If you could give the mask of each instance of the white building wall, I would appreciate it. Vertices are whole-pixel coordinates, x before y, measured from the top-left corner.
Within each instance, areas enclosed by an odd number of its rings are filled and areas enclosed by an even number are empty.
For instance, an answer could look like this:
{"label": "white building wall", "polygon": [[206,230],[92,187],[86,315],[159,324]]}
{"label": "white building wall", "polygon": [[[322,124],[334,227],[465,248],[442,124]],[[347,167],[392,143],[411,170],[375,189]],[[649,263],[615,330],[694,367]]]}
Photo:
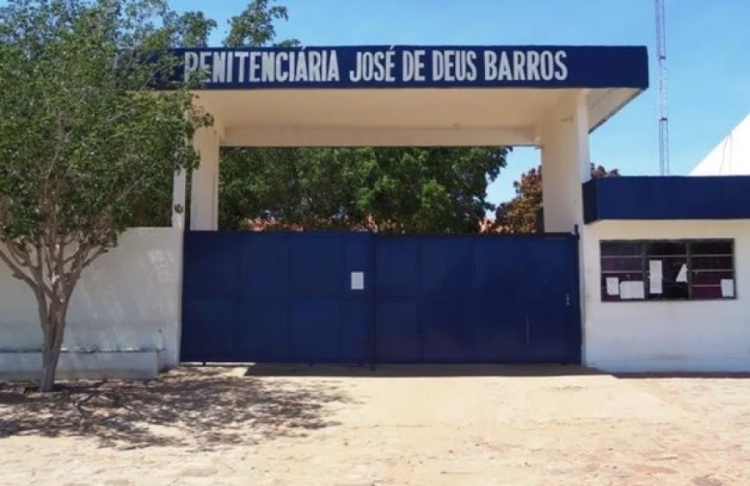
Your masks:
{"label": "white building wall", "polygon": [[[750,221],[603,221],[588,226],[582,242],[582,256],[585,270],[584,317],[584,364],[611,372],[643,371],[664,372],[750,372]],[[602,302],[600,294],[600,262],[599,241],[611,239],[667,239],[672,238],[731,238],[735,239],[736,300],[679,302]]]}
{"label": "white building wall", "polygon": [[[139,228],[128,230],[121,238],[118,247],[97,259],[84,273],[72,297],[63,348],[72,351],[126,352],[119,359],[108,353],[106,360],[120,360],[125,363],[140,351],[163,350],[167,367],[179,363],[179,345],[181,286],[182,230],[170,228]],[[42,335],[33,294],[27,285],[12,276],[7,266],[0,261],[0,355],[0,372],[24,359],[20,353],[42,349]],[[116,361],[108,366],[118,367]]]}
{"label": "white building wall", "polygon": [[750,175],[750,114],[742,121],[691,171],[690,175],[697,176],[724,175]]}

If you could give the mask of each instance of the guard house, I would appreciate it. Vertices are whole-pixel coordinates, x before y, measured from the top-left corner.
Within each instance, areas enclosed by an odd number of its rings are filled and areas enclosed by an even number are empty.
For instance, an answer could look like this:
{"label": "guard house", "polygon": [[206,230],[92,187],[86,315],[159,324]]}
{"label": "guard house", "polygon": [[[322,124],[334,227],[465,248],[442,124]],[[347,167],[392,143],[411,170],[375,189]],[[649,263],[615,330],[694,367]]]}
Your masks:
{"label": "guard house", "polygon": [[[202,161],[192,180],[190,228],[184,228],[183,215],[174,213],[172,228],[136,228],[124,235],[122,246],[93,266],[75,296],[69,320],[68,355],[61,362],[61,372],[84,374],[113,373],[126,368],[148,374],[181,361],[339,363],[578,363],[611,371],[750,371],[750,285],[742,276],[750,267],[750,208],[741,198],[750,188],[746,177],[626,177],[589,181],[589,135],[648,87],[648,53],[642,46],[338,46],[283,49],[182,49],[172,52],[184,62],[177,76],[206,75],[196,101],[216,119],[213,127],[201,130],[193,139]],[[367,233],[232,233],[218,230],[219,147],[485,146],[489,145],[536,146],[542,150],[545,234],[519,237],[424,235],[387,236]],[[0,302],[0,333],[19,348],[34,349],[36,337],[20,323],[34,318],[33,299],[1,269],[0,284],[14,294],[14,303]],[[99,293],[126,288],[131,292],[103,309],[96,309]],[[0,370],[18,371],[38,359],[30,352],[22,365],[0,353]],[[185,180],[180,173],[175,180],[174,204],[185,206]],[[147,290],[131,283],[156,282]]]}

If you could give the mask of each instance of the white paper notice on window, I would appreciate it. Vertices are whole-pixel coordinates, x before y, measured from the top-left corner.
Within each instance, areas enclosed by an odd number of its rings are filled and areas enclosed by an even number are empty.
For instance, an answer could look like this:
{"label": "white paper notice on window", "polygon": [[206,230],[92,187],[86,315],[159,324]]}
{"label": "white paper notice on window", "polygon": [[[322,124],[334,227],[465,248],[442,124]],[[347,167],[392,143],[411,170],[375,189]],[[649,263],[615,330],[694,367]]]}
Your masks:
{"label": "white paper notice on window", "polygon": [[619,277],[606,277],[606,287],[607,295],[611,296],[615,296],[620,294]]}
{"label": "white paper notice on window", "polygon": [[351,290],[364,290],[365,283],[364,282],[364,272],[351,272]]}
{"label": "white paper notice on window", "polygon": [[663,290],[662,286],[663,272],[663,266],[661,260],[649,260],[649,290],[650,294],[662,294]]}
{"label": "white paper notice on window", "polygon": [[721,287],[722,297],[727,298],[734,298],[734,279],[721,279]]}
{"label": "white paper notice on window", "polygon": [[687,276],[687,265],[683,264],[676,278],[676,282],[686,282],[688,281]]}
{"label": "white paper notice on window", "polygon": [[663,287],[661,278],[650,277],[649,284],[649,293],[659,295],[663,293]]}
{"label": "white paper notice on window", "polygon": [[622,300],[637,300],[645,298],[645,286],[643,281],[626,281],[620,283],[620,295]]}
{"label": "white paper notice on window", "polygon": [[655,278],[662,279],[663,275],[663,268],[661,260],[649,260],[649,274],[651,278]]}

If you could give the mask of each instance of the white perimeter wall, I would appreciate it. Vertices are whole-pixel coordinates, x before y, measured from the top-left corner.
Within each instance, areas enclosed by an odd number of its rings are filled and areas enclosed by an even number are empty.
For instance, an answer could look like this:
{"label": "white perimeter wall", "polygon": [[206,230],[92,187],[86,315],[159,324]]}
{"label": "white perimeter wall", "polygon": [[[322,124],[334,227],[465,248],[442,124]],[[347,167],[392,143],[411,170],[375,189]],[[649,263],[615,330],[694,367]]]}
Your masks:
{"label": "white perimeter wall", "polygon": [[[607,371],[642,371],[723,372],[750,371],[750,221],[605,221],[586,226],[582,240],[582,256],[585,270],[584,321],[584,364]],[[733,238],[735,242],[735,259],[737,299],[724,301],[665,302],[602,302],[600,295],[600,260],[599,241],[610,239],[666,239],[671,238]]]}
{"label": "white perimeter wall", "polygon": [[[181,290],[182,230],[171,228],[137,228],[128,230],[121,238],[118,247],[103,255],[85,270],[73,295],[68,316],[68,323],[63,348],[71,350],[126,351],[164,349],[168,367],[179,362],[179,333]],[[27,285],[12,277],[9,268],[0,260],[0,351],[28,351],[41,349],[42,335],[33,294]]]}

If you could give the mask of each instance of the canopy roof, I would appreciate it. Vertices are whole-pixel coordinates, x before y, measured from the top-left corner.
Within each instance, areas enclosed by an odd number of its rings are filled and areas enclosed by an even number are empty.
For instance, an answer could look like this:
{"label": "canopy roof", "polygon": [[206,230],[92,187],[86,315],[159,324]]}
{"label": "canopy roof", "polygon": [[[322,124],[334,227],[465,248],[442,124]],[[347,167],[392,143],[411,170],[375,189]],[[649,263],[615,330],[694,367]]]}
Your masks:
{"label": "canopy roof", "polygon": [[215,118],[224,146],[387,146],[538,145],[542,125],[566,95],[580,93],[586,98],[591,132],[648,87],[648,61],[646,47],[534,46],[498,47],[434,46],[368,46],[364,47],[329,47],[234,49],[223,48],[177,49],[172,52],[184,62],[176,74],[181,80],[195,74],[206,75],[200,90],[196,91],[198,102]]}

